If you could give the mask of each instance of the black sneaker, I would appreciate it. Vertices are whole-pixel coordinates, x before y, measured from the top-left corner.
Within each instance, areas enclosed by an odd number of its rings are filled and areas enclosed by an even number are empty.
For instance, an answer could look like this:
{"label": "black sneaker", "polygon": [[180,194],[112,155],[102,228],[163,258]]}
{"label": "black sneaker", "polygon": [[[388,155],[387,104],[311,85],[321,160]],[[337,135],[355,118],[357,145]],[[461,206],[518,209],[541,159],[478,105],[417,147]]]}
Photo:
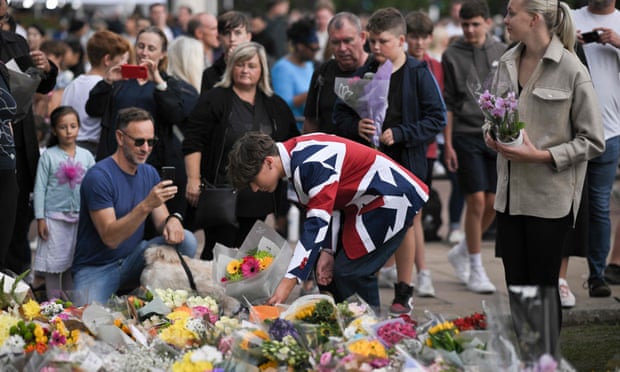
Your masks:
{"label": "black sneaker", "polygon": [[391,315],[407,314],[411,312],[413,307],[411,303],[411,299],[413,294],[413,286],[410,286],[403,282],[397,282],[394,287],[395,297],[389,311]]}
{"label": "black sneaker", "polygon": [[609,287],[602,278],[592,278],[588,280],[589,297],[608,297],[611,295],[611,291]]}
{"label": "black sneaker", "polygon": [[604,273],[604,278],[607,283],[612,284],[620,284],[620,265],[612,264],[611,263],[605,268]]}

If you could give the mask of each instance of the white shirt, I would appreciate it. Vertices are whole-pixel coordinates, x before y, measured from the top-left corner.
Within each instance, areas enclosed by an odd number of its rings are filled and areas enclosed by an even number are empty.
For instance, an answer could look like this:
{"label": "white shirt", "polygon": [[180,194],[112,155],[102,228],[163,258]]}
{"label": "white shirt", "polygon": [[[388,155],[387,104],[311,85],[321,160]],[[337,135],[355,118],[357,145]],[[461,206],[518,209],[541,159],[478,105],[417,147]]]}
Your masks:
{"label": "white shirt", "polygon": [[[588,43],[583,46],[591,76],[601,109],[606,140],[613,137],[620,135],[620,49],[608,44],[604,45],[599,43]],[[587,32],[596,27],[604,27],[609,28],[620,35],[620,11],[616,10],[612,13],[604,15],[592,14],[585,6],[572,12],[576,28],[582,32]]]}
{"label": "white shirt", "polygon": [[65,89],[62,96],[61,104],[72,107],[78,112],[81,125],[77,137],[77,141],[86,141],[99,143],[101,131],[101,118],[90,117],[85,110],[85,105],[88,100],[90,91],[102,78],[100,75],[92,75],[82,74],[72,81]]}

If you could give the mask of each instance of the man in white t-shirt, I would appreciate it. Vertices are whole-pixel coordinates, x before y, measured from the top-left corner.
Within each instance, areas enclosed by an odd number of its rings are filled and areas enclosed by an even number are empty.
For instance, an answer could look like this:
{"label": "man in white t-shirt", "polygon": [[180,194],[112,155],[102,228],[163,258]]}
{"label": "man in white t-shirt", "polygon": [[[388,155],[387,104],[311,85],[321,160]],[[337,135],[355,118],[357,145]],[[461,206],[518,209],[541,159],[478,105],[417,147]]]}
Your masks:
{"label": "man in white t-shirt", "polygon": [[95,118],[88,115],[84,109],[91,89],[101,80],[107,76],[120,73],[120,65],[128,62],[131,46],[127,40],[118,34],[108,31],[96,31],[87,42],[87,55],[92,67],[90,71],[77,77],[65,89],[62,98],[61,105],[71,106],[78,112],[81,125],[78,133],[77,144],[88,150],[95,156],[101,133],[101,118]]}
{"label": "man in white t-shirt", "polygon": [[[620,13],[615,7],[616,0],[589,0],[588,5],[573,11],[573,17],[578,33],[578,40],[582,43],[594,87],[597,94],[603,118],[606,143],[606,150],[602,155],[589,161],[587,173],[589,206],[588,257],[589,270],[588,287],[590,297],[607,297],[611,295],[611,291],[604,279],[605,264],[610,248],[611,225],[610,220],[610,196],[616,173],[620,151]],[[586,32],[595,31],[595,41],[587,42],[593,39],[582,37]]]}

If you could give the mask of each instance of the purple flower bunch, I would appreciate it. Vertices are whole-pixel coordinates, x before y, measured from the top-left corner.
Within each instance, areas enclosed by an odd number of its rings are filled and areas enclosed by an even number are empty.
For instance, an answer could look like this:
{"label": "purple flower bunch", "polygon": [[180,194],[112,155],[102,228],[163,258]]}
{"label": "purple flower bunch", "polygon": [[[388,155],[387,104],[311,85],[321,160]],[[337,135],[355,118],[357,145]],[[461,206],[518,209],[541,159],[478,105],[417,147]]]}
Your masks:
{"label": "purple flower bunch", "polygon": [[478,102],[479,106],[485,117],[485,122],[488,126],[492,136],[501,141],[506,142],[512,141],[518,137],[521,129],[525,126],[523,122],[519,121],[518,109],[518,100],[515,92],[510,92],[504,97],[499,97],[490,93],[489,90],[485,90],[479,97]]}
{"label": "purple flower bunch", "polygon": [[269,336],[273,339],[278,341],[282,341],[285,336],[291,336],[298,341],[299,337],[299,334],[291,321],[285,320],[287,319],[276,318],[270,326],[268,332]]}

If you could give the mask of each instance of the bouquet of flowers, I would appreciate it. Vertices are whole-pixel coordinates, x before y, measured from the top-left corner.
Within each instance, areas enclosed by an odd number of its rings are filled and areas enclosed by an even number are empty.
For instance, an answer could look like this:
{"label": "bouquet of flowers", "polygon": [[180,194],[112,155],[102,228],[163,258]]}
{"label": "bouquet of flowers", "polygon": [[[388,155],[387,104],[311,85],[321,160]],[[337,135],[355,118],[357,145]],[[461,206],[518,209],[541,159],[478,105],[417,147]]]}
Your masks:
{"label": "bouquet of flowers", "polygon": [[254,304],[263,302],[272,295],[280,280],[286,272],[292,253],[287,241],[272,228],[260,220],[255,223],[238,251],[216,243],[214,250],[215,259],[214,264],[213,280],[219,284],[223,284],[227,295]]}
{"label": "bouquet of flowers", "polygon": [[338,314],[336,306],[331,297],[324,295],[309,295],[301,297],[294,301],[288,309],[280,315],[283,318],[297,323],[303,334],[303,339],[308,346],[315,346],[315,344],[322,344],[327,342],[330,337],[341,337],[342,333],[338,319]]}
{"label": "bouquet of flowers", "polygon": [[372,139],[372,143],[375,147],[379,147],[379,138],[382,132],[382,124],[384,120],[388,104],[388,98],[390,79],[393,65],[388,59],[384,64],[380,66],[375,74],[368,73],[362,78],[358,77],[346,78],[336,78],[334,88],[335,94],[357,113],[362,118],[369,118],[373,120],[376,128],[375,134]]}
{"label": "bouquet of flowers", "polygon": [[483,83],[480,82],[477,72],[473,66],[466,80],[467,88],[476,99],[485,119],[483,127],[483,131],[499,142],[517,145],[522,143],[521,131],[526,125],[519,120],[518,105],[518,100],[515,92],[516,88],[509,78],[510,75],[503,63],[494,67]]}
{"label": "bouquet of flowers", "polygon": [[526,125],[519,120],[519,116],[517,108],[518,102],[515,92],[508,92],[505,97],[501,97],[491,94],[487,89],[478,99],[479,105],[485,117],[485,122],[483,129],[489,133],[493,138],[503,143],[509,143],[515,141],[520,141],[521,135],[521,131]]}
{"label": "bouquet of flowers", "polygon": [[246,255],[241,258],[232,260],[227,264],[225,276],[221,278],[221,282],[235,281],[250,278],[256,275],[260,272],[268,268],[272,264],[274,257],[269,251],[259,251],[257,248],[250,251]]}

